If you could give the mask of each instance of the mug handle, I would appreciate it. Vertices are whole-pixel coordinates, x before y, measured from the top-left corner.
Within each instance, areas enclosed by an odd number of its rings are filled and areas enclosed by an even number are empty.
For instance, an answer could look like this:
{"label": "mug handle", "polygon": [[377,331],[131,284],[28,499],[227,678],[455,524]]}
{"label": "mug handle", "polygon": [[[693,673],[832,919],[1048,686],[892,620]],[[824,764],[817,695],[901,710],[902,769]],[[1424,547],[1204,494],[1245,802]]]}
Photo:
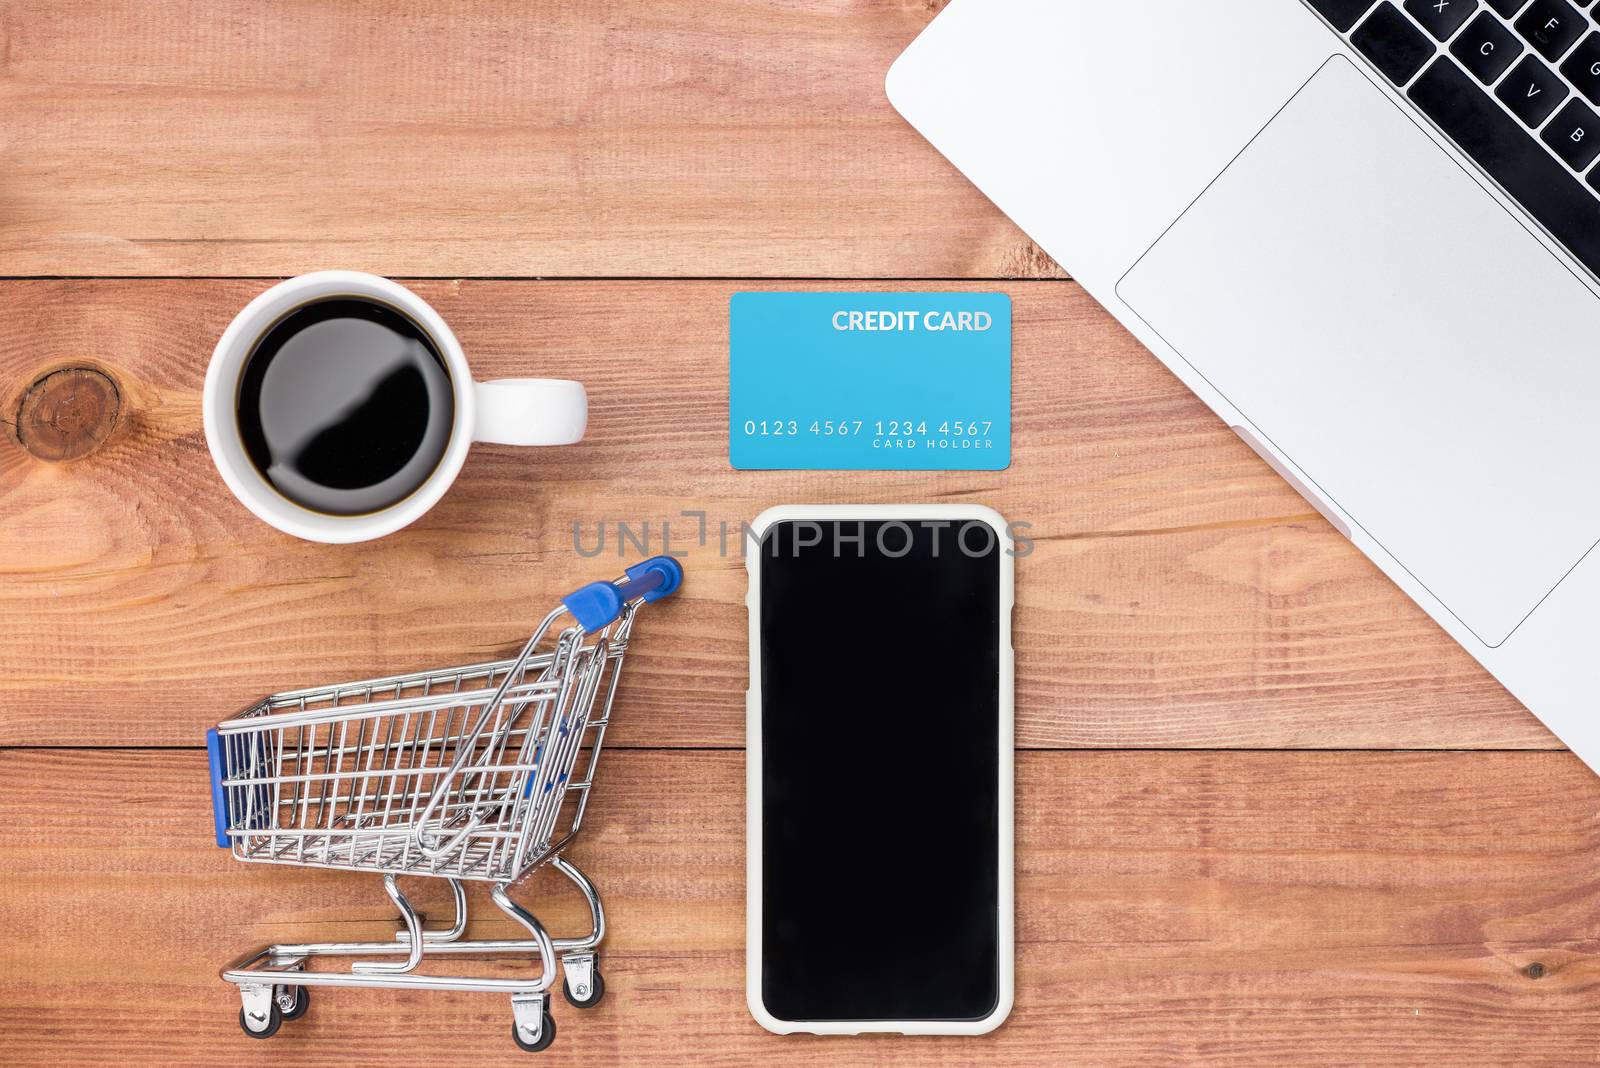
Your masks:
{"label": "mug handle", "polygon": [[587,422],[587,398],[583,385],[569,380],[528,378],[509,378],[474,383],[476,394],[476,424],[473,430],[474,441],[529,446],[550,446],[576,443],[583,437]]}

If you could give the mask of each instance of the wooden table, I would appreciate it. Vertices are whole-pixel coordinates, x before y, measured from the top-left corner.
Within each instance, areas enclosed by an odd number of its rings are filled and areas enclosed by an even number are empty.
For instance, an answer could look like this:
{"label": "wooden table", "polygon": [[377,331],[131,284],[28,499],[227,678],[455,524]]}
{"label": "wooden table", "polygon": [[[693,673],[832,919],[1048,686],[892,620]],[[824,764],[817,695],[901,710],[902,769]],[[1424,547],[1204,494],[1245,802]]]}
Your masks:
{"label": "wooden table", "polygon": [[[1593,1063],[1600,987],[1600,783],[892,112],[880,92],[883,70],[940,5],[934,0],[408,3],[0,1],[0,752],[0,1060],[13,1064],[695,1063],[1414,1064]],[[560,1041],[536,1063],[514,1051],[502,998],[332,990],[269,1044],[244,1039],[218,965],[248,944],[305,937],[387,937],[394,919],[373,878],[237,865],[211,844],[202,731],[255,695],[296,684],[477,659],[508,649],[554,597],[601,566],[571,551],[603,523],[675,522],[688,509],[734,524],[777,502],[979,500],[1031,525],[1038,550],[1018,563],[1018,992],[1014,1016],[996,1035],[970,1040],[773,1038],[742,1006],[743,571],[712,544],[686,546],[687,586],[641,630],[580,859],[609,901],[608,1001],[587,1015],[557,1003]],[[447,500],[412,529],[365,547],[307,545],[260,525],[226,494],[203,445],[198,391],[212,343],[235,310],[275,278],[335,265],[405,278],[453,323],[479,375],[572,375],[591,388],[592,430],[582,446],[542,453],[479,446]],[[1015,464],[1005,473],[739,473],[726,463],[727,297],[749,288],[1001,289],[1015,298]],[[577,918],[565,899],[543,910],[558,927]]]}

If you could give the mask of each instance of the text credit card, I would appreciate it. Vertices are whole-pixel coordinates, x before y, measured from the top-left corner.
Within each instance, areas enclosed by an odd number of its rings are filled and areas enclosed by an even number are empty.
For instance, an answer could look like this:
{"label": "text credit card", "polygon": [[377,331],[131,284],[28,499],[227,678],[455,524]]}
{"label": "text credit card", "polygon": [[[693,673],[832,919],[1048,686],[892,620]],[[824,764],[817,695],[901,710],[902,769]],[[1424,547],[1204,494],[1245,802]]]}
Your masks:
{"label": "text credit card", "polygon": [[1011,303],[1008,295],[995,293],[735,293],[730,304],[730,461],[741,470],[1000,470],[1009,466],[1011,445]]}

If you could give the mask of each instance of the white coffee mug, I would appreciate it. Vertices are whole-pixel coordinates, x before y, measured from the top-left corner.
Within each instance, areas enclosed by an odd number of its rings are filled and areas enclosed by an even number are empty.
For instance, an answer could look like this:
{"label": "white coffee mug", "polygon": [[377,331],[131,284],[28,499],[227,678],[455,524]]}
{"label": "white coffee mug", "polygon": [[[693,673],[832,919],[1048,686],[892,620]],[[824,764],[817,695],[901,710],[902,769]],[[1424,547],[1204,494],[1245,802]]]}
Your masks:
{"label": "white coffee mug", "polygon": [[[249,303],[226,328],[216,346],[206,376],[203,394],[204,430],[213,461],[231,492],[255,515],[285,533],[321,543],[351,543],[377,538],[401,529],[428,511],[455,481],[473,441],[532,446],[563,445],[580,441],[587,426],[587,400],[583,386],[574,381],[522,377],[474,383],[459,342],[439,314],[417,295],[389,279],[359,272],[336,270],[304,274],[272,286]],[[240,432],[238,400],[242,371],[258,342],[289,313],[310,303],[341,296],[372,300],[401,312],[426,333],[445,363],[452,389],[454,409],[448,442],[435,469],[410,496],[378,511],[353,515],[327,514],[309,509],[280,494],[252,463]]]}

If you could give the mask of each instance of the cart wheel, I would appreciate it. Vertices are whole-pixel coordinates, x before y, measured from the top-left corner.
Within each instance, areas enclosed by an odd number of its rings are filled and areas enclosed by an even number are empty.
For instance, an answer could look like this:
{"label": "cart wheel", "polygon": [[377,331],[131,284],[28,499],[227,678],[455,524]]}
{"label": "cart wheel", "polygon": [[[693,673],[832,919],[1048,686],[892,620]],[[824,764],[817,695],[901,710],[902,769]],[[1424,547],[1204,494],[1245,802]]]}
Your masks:
{"label": "cart wheel", "polygon": [[267,1039],[275,1035],[281,1026],[283,1016],[275,1000],[270,1003],[268,1018],[264,1027],[260,1030],[256,1030],[251,1027],[245,1010],[241,1008],[239,1015],[239,1022],[243,1031],[252,1038],[261,1039]]}
{"label": "cart wheel", "polygon": [[539,1052],[544,1050],[552,1044],[556,1035],[556,1027],[554,1019],[546,1008],[543,1015],[541,1035],[536,1042],[530,1043],[525,1040],[519,1027],[513,1022],[512,1032],[513,1038],[519,1048],[528,1052]]}
{"label": "cart wheel", "polygon": [[282,1020],[291,1021],[298,1019],[305,1014],[309,1006],[309,988],[302,986],[289,986],[280,988],[293,994],[294,1000],[290,1009],[282,1010],[280,1002],[280,1009]]}
{"label": "cart wheel", "polygon": [[575,996],[569,982],[564,977],[563,982],[563,991],[567,1001],[576,1008],[591,1008],[599,1004],[605,993],[605,983],[602,975],[596,966],[592,972],[592,987],[585,998]]}

